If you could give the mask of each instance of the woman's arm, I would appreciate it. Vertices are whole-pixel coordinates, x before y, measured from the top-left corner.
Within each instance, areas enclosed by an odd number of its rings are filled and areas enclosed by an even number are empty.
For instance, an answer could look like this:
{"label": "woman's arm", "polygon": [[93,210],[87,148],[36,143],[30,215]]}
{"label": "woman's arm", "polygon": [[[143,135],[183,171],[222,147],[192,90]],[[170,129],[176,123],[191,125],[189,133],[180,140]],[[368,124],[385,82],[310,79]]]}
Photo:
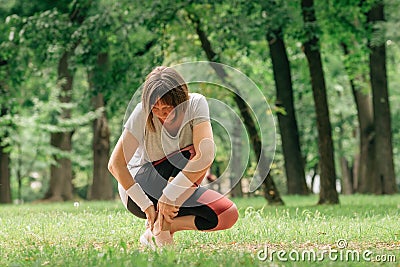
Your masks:
{"label": "woman's arm", "polygon": [[214,144],[212,130],[210,122],[206,121],[198,124],[193,127],[193,144],[196,154],[187,164],[183,170],[177,174],[175,178],[163,189],[162,203],[165,197],[171,201],[174,201],[201,179],[203,179],[208,169],[211,165],[214,159]]}
{"label": "woman's arm", "polygon": [[127,167],[128,163],[136,151],[139,145],[139,143],[135,137],[127,130],[125,129],[121,135],[109,159],[108,168],[111,173],[115,178],[122,186],[126,191],[135,183]]}
{"label": "woman's arm", "polygon": [[125,190],[127,194],[141,209],[145,213],[151,229],[153,229],[154,224],[156,217],[155,207],[151,201],[147,196],[142,189],[139,184],[135,183],[127,167],[128,163],[136,151],[139,145],[139,143],[135,137],[127,130],[125,129],[117,143],[110,157],[108,165],[108,169]]}
{"label": "woman's arm", "polygon": [[182,171],[185,176],[194,183],[200,179],[204,177],[207,171],[213,163],[215,154],[215,147],[212,130],[211,124],[209,121],[205,121],[198,124],[193,127],[193,145],[196,153],[194,157],[190,160]]}
{"label": "woman's arm", "polygon": [[183,170],[164,188],[163,193],[158,203],[158,210],[163,215],[166,222],[171,223],[173,222],[173,218],[177,216],[179,210],[176,205],[176,199],[184,193],[187,189],[192,188],[192,186],[195,182],[204,177],[208,169],[211,165],[214,159],[214,143],[211,125],[209,121],[205,121],[198,124],[193,127],[193,144],[196,154],[187,164]]}

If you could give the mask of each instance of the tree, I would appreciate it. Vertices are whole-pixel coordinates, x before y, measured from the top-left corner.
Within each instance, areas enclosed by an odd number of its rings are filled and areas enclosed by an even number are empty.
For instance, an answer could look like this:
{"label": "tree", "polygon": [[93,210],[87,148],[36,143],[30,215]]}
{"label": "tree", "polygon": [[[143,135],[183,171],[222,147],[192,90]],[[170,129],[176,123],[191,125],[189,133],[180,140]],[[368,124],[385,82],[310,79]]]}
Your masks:
{"label": "tree", "polygon": [[240,126],[240,121],[238,118],[237,121],[234,121],[234,128],[232,137],[232,164],[230,176],[231,188],[232,188],[231,192],[231,196],[234,197],[242,197],[243,195],[242,187],[241,183],[242,179],[240,179],[235,186],[235,181],[236,181],[240,174],[241,159],[242,143],[241,145],[242,135],[242,129]]}
{"label": "tree", "polygon": [[107,117],[104,109],[105,105],[104,97],[102,87],[107,86],[106,79],[109,66],[108,52],[98,53],[97,59],[97,63],[93,71],[89,72],[88,77],[89,83],[91,90],[94,94],[92,98],[92,103],[95,110],[100,109],[102,110],[101,115],[93,121],[93,138],[92,142],[93,158],[93,180],[90,193],[89,198],[93,200],[97,199],[108,200],[113,198],[113,190],[110,175],[107,168],[110,149],[110,132]]}
{"label": "tree", "polygon": [[[51,167],[50,185],[45,197],[46,200],[55,201],[70,200],[73,198],[72,173],[72,166],[71,159],[61,154],[55,156],[55,163]],[[80,41],[79,39],[72,39],[72,43],[69,43],[68,40],[62,40],[67,43],[67,48],[63,51],[58,63],[58,81],[61,88],[59,99],[61,103],[66,104],[70,103],[71,101],[73,85],[73,77],[74,73],[70,65],[69,61]],[[72,149],[72,139],[73,131],[67,129],[67,130],[55,132],[51,134],[51,145],[63,152],[70,153]],[[74,2],[69,18],[70,22],[76,27],[82,24],[87,14],[86,14],[91,4],[91,0],[84,3]],[[61,111],[61,114],[55,116],[55,120],[67,120],[71,118],[71,109],[65,106]]]}
{"label": "tree", "polygon": [[[241,116],[251,140],[252,146],[258,162],[258,171],[263,180],[264,195],[269,204],[280,205],[284,204],[283,200],[282,200],[273,180],[270,174],[268,166],[269,166],[268,161],[262,147],[261,139],[257,130],[256,125],[252,116],[250,109],[247,104],[238,93],[234,93],[233,99],[239,109]],[[194,26],[202,47],[209,61],[211,62],[211,66],[222,81],[238,92],[234,85],[229,83],[228,78],[228,74],[218,64],[212,64],[214,62],[220,63],[220,56],[214,51],[206,33],[203,30],[201,26],[200,20],[195,14],[189,13],[189,18]]]}
{"label": "tree", "polygon": [[283,37],[283,25],[279,25],[284,21],[280,18],[284,13],[274,0],[264,6],[264,10],[271,12],[272,22],[268,23],[266,37],[268,43],[274,76],[276,91],[276,100],[275,104],[278,110],[277,114],[280,133],[282,141],[282,147],[284,158],[285,168],[287,180],[287,186],[288,194],[297,194],[304,195],[308,194],[308,190],[305,179],[304,164],[300,146],[299,135],[294,105],[293,94],[292,81],[290,65]]}
{"label": "tree", "polygon": [[[88,69],[88,79],[90,87],[90,94],[94,110],[101,110],[101,115],[93,121],[93,139],[92,143],[93,157],[93,180],[88,195],[88,199],[112,199],[114,196],[112,179],[107,168],[110,146],[110,133],[109,121],[115,105],[120,106],[121,98],[117,94],[126,94],[127,90],[134,89],[131,84],[124,85],[126,75],[134,74],[141,80],[139,69],[143,69],[141,58],[150,52],[155,45],[158,36],[146,29],[146,25],[136,25],[134,21],[147,15],[141,13],[144,9],[138,7],[140,2],[128,3],[116,3],[107,7],[99,3],[92,5],[92,15],[85,21],[85,37],[81,44],[86,52],[80,55],[82,62]],[[146,17],[150,22],[152,17]]]}
{"label": "tree", "polygon": [[[359,153],[355,161],[354,181],[348,183],[347,187],[349,192],[370,193],[374,193],[379,186],[376,183],[375,145],[374,124],[372,108],[372,103],[370,93],[364,91],[361,86],[366,84],[367,79],[362,72],[358,73],[350,70],[350,67],[346,67],[349,77],[349,81],[357,111],[359,140]],[[351,57],[349,50],[347,45],[343,43],[342,45],[344,53],[347,57]]]}
{"label": "tree", "polygon": [[357,113],[357,135],[359,142],[359,147],[354,159],[352,181],[343,181],[343,190],[349,193],[355,192],[364,193],[376,193],[379,187],[376,177],[375,146],[374,121],[373,117],[370,82],[368,76],[369,72],[368,67],[368,56],[369,52],[366,46],[367,40],[365,9],[369,9],[368,4],[363,1],[333,2],[330,8],[323,8],[324,13],[320,16],[326,19],[325,28],[333,42],[326,41],[332,43],[339,44],[344,54],[344,58],[343,62],[355,104]]}
{"label": "tree", "polygon": [[1,95],[0,102],[0,203],[12,203],[11,186],[11,160],[12,142],[10,139],[14,126],[12,120],[13,112],[15,112],[16,101],[15,100],[19,93],[9,89],[18,85],[22,81],[21,77],[26,70],[21,70],[21,68],[17,68],[17,59],[21,59],[18,55],[18,49],[13,42],[14,40],[15,33],[10,25],[8,16],[12,14],[13,3],[8,3],[8,5],[3,4],[0,8],[0,18],[5,21],[0,26],[0,95]]}
{"label": "tree", "polygon": [[295,113],[289,61],[287,56],[284,42],[282,38],[282,32],[279,30],[267,33],[267,37],[269,45],[274,74],[276,85],[277,96],[275,105],[278,107],[278,119],[280,132],[282,140],[282,146],[284,158],[287,181],[288,194],[299,194],[304,195],[308,194],[308,189],[305,180],[304,166],[301,152],[297,122]]}
{"label": "tree", "polygon": [[[72,182],[72,164],[70,158],[60,155],[55,155],[55,163],[51,167],[50,185],[45,197],[46,200],[55,201],[71,200],[73,198],[72,189],[73,189]],[[61,103],[70,103],[71,99],[71,93],[73,85],[73,73],[70,71],[68,62],[72,51],[65,51],[62,55],[58,65],[58,79],[60,83],[61,89],[59,98]],[[63,131],[59,132],[51,133],[51,145],[63,152],[71,152],[72,148],[72,140],[73,131]],[[71,111],[67,108],[63,108],[61,115],[61,119],[71,119]]]}
{"label": "tree", "polygon": [[[12,201],[11,195],[10,178],[10,154],[7,150],[8,146],[4,141],[7,137],[7,132],[1,134],[0,139],[0,203],[11,203]],[[0,120],[2,120],[8,112],[8,109],[4,107],[1,107],[0,112]],[[0,84],[0,91],[2,96],[6,95],[3,88],[4,85]],[[1,123],[2,127],[8,127],[3,123]]]}
{"label": "tree", "polygon": [[[394,168],[393,157],[391,122],[390,105],[389,101],[386,68],[386,49],[384,40],[378,40],[370,39],[368,44],[371,51],[369,59],[370,77],[372,91],[375,138],[375,159],[377,163],[377,182],[381,184],[381,193],[386,194],[392,194],[397,192]],[[384,12],[384,2],[380,0],[374,3],[367,15],[367,20],[372,28],[372,37],[375,37],[374,34],[379,34],[377,23],[385,21]]]}
{"label": "tree", "polygon": [[334,159],[334,152],[332,138],[332,134],[326,92],[326,88],[319,47],[319,42],[316,25],[316,19],[313,0],[302,0],[301,4],[305,30],[307,35],[303,44],[306,57],[308,62],[315,107],[315,111],[317,119],[318,139],[318,145],[319,151],[321,176],[320,174],[321,183],[320,194],[318,204],[335,204],[339,203],[338,194],[336,190],[336,175]]}
{"label": "tree", "polygon": [[[8,100],[10,99],[8,86],[6,81],[4,79],[9,75],[2,75],[8,73],[9,73],[7,60],[3,56],[0,51],[0,73],[2,74],[0,77],[0,93],[1,97],[0,104],[0,124],[2,129],[0,132],[0,203],[11,203],[12,201],[11,195],[10,176],[10,158],[9,145],[6,141],[9,134],[6,128],[10,127],[10,122],[6,117],[9,112],[9,108],[7,105]],[[3,39],[2,35],[0,40]]]}

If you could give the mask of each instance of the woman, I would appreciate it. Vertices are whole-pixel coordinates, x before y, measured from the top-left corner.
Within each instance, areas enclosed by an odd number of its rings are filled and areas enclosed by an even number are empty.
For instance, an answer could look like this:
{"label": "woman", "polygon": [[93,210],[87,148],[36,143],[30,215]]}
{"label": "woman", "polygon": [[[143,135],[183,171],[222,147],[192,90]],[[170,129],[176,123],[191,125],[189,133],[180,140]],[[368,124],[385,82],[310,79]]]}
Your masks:
{"label": "woman", "polygon": [[237,220],[238,214],[235,204],[217,192],[199,186],[214,159],[214,146],[212,130],[210,122],[208,105],[204,96],[193,93],[189,94],[187,85],[183,79],[174,69],[162,66],[156,68],[148,75],[144,84],[141,103],[137,105],[124,126],[124,130],[112,153],[109,163],[109,169],[118,182],[121,199],[128,210],[136,216],[147,220],[145,233],[140,238],[140,243],[152,247],[173,244],[173,234],[178,231],[187,230],[213,231],[231,228]]}

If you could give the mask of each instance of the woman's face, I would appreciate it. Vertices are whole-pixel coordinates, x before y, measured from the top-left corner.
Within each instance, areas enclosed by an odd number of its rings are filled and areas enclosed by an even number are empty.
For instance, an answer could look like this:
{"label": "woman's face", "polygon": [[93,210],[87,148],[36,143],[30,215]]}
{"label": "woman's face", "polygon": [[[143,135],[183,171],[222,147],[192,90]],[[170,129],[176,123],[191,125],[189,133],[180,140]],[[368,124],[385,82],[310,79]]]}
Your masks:
{"label": "woman's face", "polygon": [[152,110],[153,115],[160,119],[162,123],[163,122],[169,122],[173,120],[175,116],[175,111],[173,106],[163,103],[159,100],[158,100],[153,107]]}

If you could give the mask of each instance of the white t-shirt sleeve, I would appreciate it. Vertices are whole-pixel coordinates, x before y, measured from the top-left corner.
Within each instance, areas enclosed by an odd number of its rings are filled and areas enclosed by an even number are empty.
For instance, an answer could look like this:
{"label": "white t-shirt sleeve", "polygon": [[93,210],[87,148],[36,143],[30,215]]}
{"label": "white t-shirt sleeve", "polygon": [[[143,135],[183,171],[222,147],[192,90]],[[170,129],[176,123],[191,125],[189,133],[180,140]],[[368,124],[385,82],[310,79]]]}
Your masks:
{"label": "white t-shirt sleeve", "polygon": [[195,101],[192,102],[193,106],[192,123],[193,126],[205,121],[210,121],[209,108],[206,98],[203,95],[197,94],[196,95]]}
{"label": "white t-shirt sleeve", "polygon": [[145,129],[146,118],[144,110],[142,108],[142,103],[138,103],[135,108],[129,117],[124,126],[126,129],[130,131],[140,144],[143,144]]}

